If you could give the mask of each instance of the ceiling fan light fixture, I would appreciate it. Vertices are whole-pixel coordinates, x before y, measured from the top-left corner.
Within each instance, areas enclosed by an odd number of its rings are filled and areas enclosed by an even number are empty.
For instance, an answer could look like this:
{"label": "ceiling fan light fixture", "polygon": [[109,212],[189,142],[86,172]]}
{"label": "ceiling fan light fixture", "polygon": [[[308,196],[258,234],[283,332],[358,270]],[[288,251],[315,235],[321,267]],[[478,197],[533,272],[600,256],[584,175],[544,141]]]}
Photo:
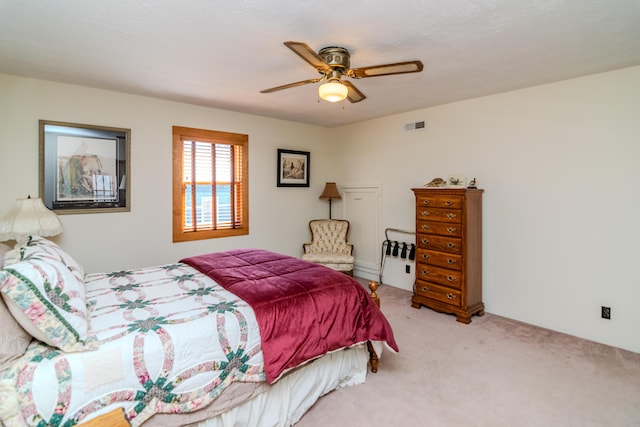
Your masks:
{"label": "ceiling fan light fixture", "polygon": [[319,97],[324,100],[330,102],[337,102],[346,99],[348,92],[348,88],[340,82],[330,81],[319,86]]}
{"label": "ceiling fan light fixture", "polygon": [[318,87],[319,99],[334,103],[347,99],[352,103],[358,103],[367,98],[360,90],[347,79],[342,80],[343,77],[358,79],[371,77],[421,72],[423,68],[422,62],[418,60],[355,68],[351,68],[349,50],[343,47],[335,46],[330,46],[320,49],[318,54],[306,44],[302,42],[286,41],[285,45],[322,75],[322,77],[304,80],[274,87],[259,91],[263,93],[269,93],[313,83],[325,82]]}

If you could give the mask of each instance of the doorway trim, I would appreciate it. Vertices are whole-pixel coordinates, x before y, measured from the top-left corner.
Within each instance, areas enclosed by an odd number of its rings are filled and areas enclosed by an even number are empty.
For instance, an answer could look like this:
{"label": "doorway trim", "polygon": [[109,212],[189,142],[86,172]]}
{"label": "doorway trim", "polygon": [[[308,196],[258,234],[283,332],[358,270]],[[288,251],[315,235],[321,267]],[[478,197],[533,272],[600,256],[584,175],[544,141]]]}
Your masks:
{"label": "doorway trim", "polygon": [[[339,186],[344,195],[350,194],[353,195],[355,200],[357,194],[374,194],[376,199],[373,215],[374,215],[374,225],[367,233],[372,239],[361,244],[371,244],[375,249],[373,259],[357,259],[357,245],[355,250],[356,257],[354,267],[354,275],[365,279],[378,281],[380,269],[380,256],[379,249],[382,243],[382,193],[382,185],[376,184],[362,185],[364,184],[347,184]],[[342,217],[352,221],[358,220],[356,218],[351,218],[349,211],[349,197],[342,197]]]}

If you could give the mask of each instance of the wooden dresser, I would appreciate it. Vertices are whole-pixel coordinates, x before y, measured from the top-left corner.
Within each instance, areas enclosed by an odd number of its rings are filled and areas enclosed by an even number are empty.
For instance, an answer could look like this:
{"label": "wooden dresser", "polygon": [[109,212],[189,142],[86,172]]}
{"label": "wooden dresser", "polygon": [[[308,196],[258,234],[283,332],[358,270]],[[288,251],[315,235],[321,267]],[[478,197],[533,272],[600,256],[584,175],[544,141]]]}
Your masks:
{"label": "wooden dresser", "polygon": [[416,281],[411,307],[419,308],[423,305],[438,311],[457,315],[457,321],[468,324],[473,314],[484,315],[484,305],[482,301],[482,189],[449,188],[413,188],[416,199]]}

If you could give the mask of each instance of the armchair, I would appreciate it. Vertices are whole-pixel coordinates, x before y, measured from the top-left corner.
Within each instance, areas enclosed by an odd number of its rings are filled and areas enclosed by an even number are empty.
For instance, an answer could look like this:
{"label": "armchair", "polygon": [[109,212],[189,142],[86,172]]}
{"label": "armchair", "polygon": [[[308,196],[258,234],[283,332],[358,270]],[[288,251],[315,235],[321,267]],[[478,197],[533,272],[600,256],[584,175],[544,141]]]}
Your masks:
{"label": "armchair", "polygon": [[303,244],[303,252],[302,259],[308,261],[324,265],[332,269],[346,273],[352,276],[354,266],[353,245],[347,241],[347,237],[350,223],[346,220],[326,219],[319,219],[308,222],[311,233],[312,241]]}

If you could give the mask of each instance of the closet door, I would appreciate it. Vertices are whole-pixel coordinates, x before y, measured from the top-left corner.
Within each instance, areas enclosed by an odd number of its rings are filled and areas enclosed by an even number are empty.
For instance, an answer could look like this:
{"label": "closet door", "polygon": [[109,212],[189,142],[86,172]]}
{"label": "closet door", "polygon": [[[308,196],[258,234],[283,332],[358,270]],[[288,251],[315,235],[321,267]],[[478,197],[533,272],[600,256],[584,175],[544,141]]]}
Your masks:
{"label": "closet door", "polygon": [[380,249],[382,242],[383,231],[381,227],[382,197],[382,188],[378,186],[363,186],[341,185],[343,217],[350,221],[349,241],[354,244],[354,252],[355,262],[354,275],[371,280],[379,280]]}

